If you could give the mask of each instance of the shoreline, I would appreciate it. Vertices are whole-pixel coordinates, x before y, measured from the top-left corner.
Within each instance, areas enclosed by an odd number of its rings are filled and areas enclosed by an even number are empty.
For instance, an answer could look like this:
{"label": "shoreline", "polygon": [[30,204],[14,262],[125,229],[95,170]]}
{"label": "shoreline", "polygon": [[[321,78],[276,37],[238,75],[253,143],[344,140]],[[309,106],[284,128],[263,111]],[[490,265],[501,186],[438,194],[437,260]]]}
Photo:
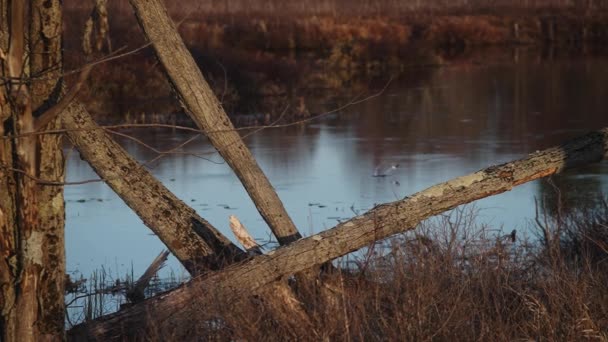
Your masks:
{"label": "shoreline", "polygon": [[[601,8],[592,12],[569,8],[549,8],[526,10],[507,9],[500,15],[485,9],[462,11],[421,11],[389,16],[348,16],[342,13],[334,17],[311,15],[294,16],[287,8],[282,14],[255,14],[237,6],[228,15],[220,9],[205,14],[200,10],[183,18],[187,6],[168,8],[179,25],[180,33],[207,80],[223,103],[236,126],[266,124],[280,118],[282,122],[293,122],[311,116],[308,98],[321,88],[327,97],[341,98],[348,87],[373,80],[405,77],[412,68],[435,68],[447,65],[464,64],[480,65],[499,62],[518,63],[522,60],[545,61],[561,58],[562,54],[581,56],[605,55],[604,43],[608,42],[608,11]],[[187,123],[170,117],[182,112],[150,48],[116,62],[97,65],[80,96],[98,120],[108,122],[153,120],[146,123]],[[126,2],[119,1],[109,5],[111,46],[135,48],[144,44],[143,38]],[[70,21],[65,22],[66,37],[81,37],[83,24],[90,10],[83,5],[68,7]],[[66,40],[66,69],[76,69],[85,63],[78,39]],[[485,50],[503,50],[498,54],[483,56]],[[323,4],[338,4],[341,0],[326,0]]]}

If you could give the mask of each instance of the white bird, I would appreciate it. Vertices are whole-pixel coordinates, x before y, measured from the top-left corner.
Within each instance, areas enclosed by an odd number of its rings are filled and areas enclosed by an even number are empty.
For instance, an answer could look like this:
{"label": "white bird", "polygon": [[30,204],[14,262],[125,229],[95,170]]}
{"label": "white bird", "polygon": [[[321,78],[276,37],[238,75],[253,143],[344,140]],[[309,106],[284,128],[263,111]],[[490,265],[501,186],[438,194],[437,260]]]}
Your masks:
{"label": "white bird", "polygon": [[386,167],[379,166],[374,170],[373,177],[384,177],[388,176],[394,172],[399,166],[399,164],[393,164],[392,166]]}

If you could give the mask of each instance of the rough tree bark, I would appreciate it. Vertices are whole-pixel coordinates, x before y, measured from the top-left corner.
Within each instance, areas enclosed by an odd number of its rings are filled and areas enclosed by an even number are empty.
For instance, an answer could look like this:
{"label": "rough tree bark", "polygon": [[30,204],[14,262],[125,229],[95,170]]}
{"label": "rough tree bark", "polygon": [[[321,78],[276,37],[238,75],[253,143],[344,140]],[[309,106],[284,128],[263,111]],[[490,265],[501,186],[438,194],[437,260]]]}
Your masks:
{"label": "rough tree bark", "polygon": [[[39,218],[41,223],[40,230],[43,235],[42,245],[38,247],[44,255],[46,269],[53,271],[45,271],[41,274],[38,293],[41,299],[37,309],[42,313],[38,321],[41,333],[46,334],[51,340],[64,335],[65,305],[64,293],[65,267],[65,240],[64,236],[65,214],[63,187],[57,185],[39,184]],[[62,11],[60,0],[31,0],[30,5],[31,18],[29,39],[30,43],[30,73],[34,76],[30,84],[30,90],[33,112],[37,122],[42,113],[56,105],[63,85],[62,72]],[[41,135],[36,138],[39,151],[38,178],[60,183],[64,181],[65,163],[62,148],[62,137],[55,135]],[[46,124],[46,129],[58,129],[61,125],[60,120],[53,120]]]}
{"label": "rough tree bark", "polygon": [[[258,301],[273,317],[276,322],[285,325],[285,330],[293,334],[285,339],[298,339],[299,336],[311,336],[316,335],[311,319],[301,302],[292,290],[285,279],[281,279],[268,285],[260,292]],[[232,215],[229,217],[230,227],[238,241],[250,255],[261,255],[263,250],[236,216]]]}
{"label": "rough tree bark", "polygon": [[97,125],[81,104],[73,102],[61,115],[64,126],[70,139],[83,157],[96,172],[163,242],[167,247],[193,276],[204,270],[217,270],[228,264],[245,258],[246,254],[223,235],[219,231],[173,194],[134,159],[102,129]]}
{"label": "rough tree bark", "polygon": [[[11,140],[3,139],[0,142],[0,179],[0,201],[0,340],[7,341],[16,341],[15,332],[13,328],[16,324],[16,315],[13,309],[16,296],[16,284],[15,286],[17,240],[16,231],[15,200],[16,186],[15,175],[8,167],[13,165],[13,152]],[[2,64],[0,75],[5,80],[9,75],[6,67],[9,42],[9,18],[8,1],[0,0],[0,57]],[[0,131],[2,137],[11,132],[10,123],[12,112],[9,102],[9,94],[3,86],[0,90]]]}
{"label": "rough tree bark", "polygon": [[[140,25],[153,46],[158,57],[187,112],[200,129],[204,131],[213,145],[239,178],[259,212],[282,246],[302,238],[285,209],[274,189],[229,119],[221,104],[207,83],[180,36],[174,24],[168,15],[162,0],[130,0]],[[275,301],[268,297],[269,305],[276,317],[282,316],[281,312],[291,312],[302,319],[302,328],[308,320],[304,312],[293,305],[289,308],[288,301],[281,299],[295,296],[285,283],[279,293],[283,296],[277,296]],[[310,270],[296,276],[303,282],[311,279],[316,270]],[[265,292],[272,292],[266,288]]]}
{"label": "rough tree bark", "polygon": [[302,237],[299,233],[272,186],[233,126],[219,101],[210,88],[178,33],[161,0],[130,0],[141,26],[154,48],[186,110],[201,130],[205,131],[211,142],[223,158],[229,164],[244,186],[262,216],[281,244],[287,244]]}
{"label": "rough tree bark", "polygon": [[530,181],[557,173],[563,170],[588,163],[597,162],[608,157],[608,127],[557,147],[534,153],[523,159],[492,167],[436,185],[399,201],[381,205],[365,213],[324,232],[298,241],[269,253],[209,275],[196,278],[176,290],[150,299],[138,305],[89,323],[78,326],[71,330],[69,335],[72,340],[96,339],[101,340],[121,339],[128,335],[137,335],[152,327],[158,334],[171,334],[183,324],[192,324],[192,318],[203,312],[207,312],[220,305],[226,310],[246,296],[262,293],[268,284],[295,273],[334,259],[397,233],[412,229],[422,220],[460,205],[510,190],[514,187]]}
{"label": "rough tree bark", "polygon": [[2,316],[0,320],[0,339],[7,341],[38,341],[62,339],[64,332],[64,301],[63,286],[65,266],[64,241],[64,211],[63,188],[55,184],[42,183],[37,180],[43,178],[54,183],[63,182],[64,166],[60,137],[39,137],[32,135],[5,140],[6,135],[16,135],[32,132],[37,115],[56,103],[61,87],[61,9],[59,0],[31,0],[28,6],[25,1],[0,1],[3,21],[2,26],[3,75],[11,77],[9,94],[0,95],[2,112],[2,176],[3,194],[0,205],[0,224],[2,232],[2,269],[0,279]]}
{"label": "rough tree bark", "polygon": [[[70,105],[61,115],[63,123],[69,137],[83,157],[105,181],[140,217],[149,228],[155,232],[193,276],[208,270],[216,270],[246,258],[247,254],[233,244],[216,229],[182,201],[177,198],[136,161],[119,145],[104,132],[93,120],[82,105],[76,102]],[[265,289],[263,305],[270,311],[276,321],[292,322],[294,317],[304,324],[288,327],[292,330],[299,331],[311,326],[310,320],[285,282],[279,282]]]}

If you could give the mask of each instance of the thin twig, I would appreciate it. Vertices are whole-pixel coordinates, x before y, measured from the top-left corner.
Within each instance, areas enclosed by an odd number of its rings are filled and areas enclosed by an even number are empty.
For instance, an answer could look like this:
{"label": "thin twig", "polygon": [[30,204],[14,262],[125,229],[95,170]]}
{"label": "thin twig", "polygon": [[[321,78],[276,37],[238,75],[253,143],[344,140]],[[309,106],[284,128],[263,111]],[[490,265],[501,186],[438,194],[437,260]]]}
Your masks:
{"label": "thin twig", "polygon": [[65,95],[57,104],[53,106],[42,114],[42,115],[35,119],[34,126],[34,132],[38,131],[49,123],[65,110],[77,95],[81,88],[88,78],[92,69],[91,65],[84,68],[80,74],[76,83]]}
{"label": "thin twig", "polygon": [[329,111],[314,115],[308,118],[284,124],[277,124],[286,114],[286,109],[282,111],[281,115],[269,125],[248,126],[231,129],[226,129],[207,131],[195,128],[184,126],[168,124],[130,124],[132,123],[100,126],[97,128],[88,128],[68,130],[66,129],[59,129],[8,135],[2,137],[2,139],[11,139],[27,137],[32,135],[51,134],[61,134],[76,131],[87,131],[100,129],[107,130],[138,128],[167,128],[192,132],[206,135],[234,131],[254,130],[254,132],[246,134],[243,139],[253,134],[265,129],[289,127],[316,120],[328,115],[338,112],[352,106],[372,99],[381,95],[388,87],[392,79],[392,77],[380,91],[362,99],[357,100],[358,96],[346,104]]}
{"label": "thin twig", "polygon": [[[186,155],[196,157],[211,162],[215,164],[223,164],[223,162],[218,162],[202,156],[198,154],[190,152],[176,151],[186,144],[198,137],[198,135],[190,138],[185,142],[175,147],[165,151],[154,148],[154,147],[131,135],[126,134],[110,130],[105,130],[112,134],[129,139],[146,148],[160,155],[177,154]],[[153,159],[153,160],[144,164],[144,166],[149,163],[151,163],[157,159]]]}
{"label": "thin twig", "polygon": [[0,164],[0,169],[3,169],[21,174],[28,178],[33,180],[37,183],[41,185],[61,186],[68,185],[79,185],[98,182],[103,182],[106,180],[98,178],[96,179],[91,179],[80,181],[69,182],[65,182],[51,181],[39,178],[23,170],[7,166],[3,164]]}

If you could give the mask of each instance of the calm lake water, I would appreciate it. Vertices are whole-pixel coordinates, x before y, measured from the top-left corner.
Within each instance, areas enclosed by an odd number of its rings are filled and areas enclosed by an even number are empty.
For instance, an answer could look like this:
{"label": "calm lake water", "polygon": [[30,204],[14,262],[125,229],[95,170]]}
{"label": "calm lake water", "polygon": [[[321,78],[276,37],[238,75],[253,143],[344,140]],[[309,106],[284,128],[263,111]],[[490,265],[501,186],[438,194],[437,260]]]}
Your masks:
{"label": "calm lake water", "polygon": [[[406,80],[393,80],[381,95],[304,125],[263,130],[248,137],[246,142],[274,186],[300,231],[306,235],[333,227],[338,222],[370,209],[374,204],[397,200],[439,182],[520,157],[592,130],[608,126],[608,86],[608,58],[579,58],[574,60],[521,62],[516,64],[485,65],[476,63],[462,63],[435,69],[413,69],[406,72]],[[164,246],[142,223],[140,219],[102,182],[66,187],[67,215],[66,239],[68,271],[80,271],[86,276],[103,266],[115,275],[124,275],[133,268],[138,277]],[[236,215],[258,239],[269,240],[269,231],[236,177],[202,136],[181,150],[203,156],[210,160],[182,154],[168,155],[153,165],[152,172],[173,192],[229,237],[233,238],[228,226],[228,215]],[[608,165],[604,163],[586,167],[552,178],[552,182],[536,181],[519,187],[510,192],[476,202],[480,221],[509,232],[513,229],[525,231],[534,217],[536,198],[554,198],[556,184],[571,207],[588,203],[599,193],[608,191]],[[167,130],[146,129],[130,133],[161,149],[170,149],[193,135]],[[68,150],[68,181],[96,178],[95,174],[76,152]],[[152,160],[157,155],[130,140],[120,141],[140,161]],[[377,165],[397,164],[401,166],[388,177],[374,179],[372,175]],[[310,105],[312,111],[320,112],[334,108],[336,104],[319,101]],[[175,259],[170,259],[169,266],[162,272],[183,272]],[[385,82],[374,82],[367,94],[372,94],[384,86]]]}

